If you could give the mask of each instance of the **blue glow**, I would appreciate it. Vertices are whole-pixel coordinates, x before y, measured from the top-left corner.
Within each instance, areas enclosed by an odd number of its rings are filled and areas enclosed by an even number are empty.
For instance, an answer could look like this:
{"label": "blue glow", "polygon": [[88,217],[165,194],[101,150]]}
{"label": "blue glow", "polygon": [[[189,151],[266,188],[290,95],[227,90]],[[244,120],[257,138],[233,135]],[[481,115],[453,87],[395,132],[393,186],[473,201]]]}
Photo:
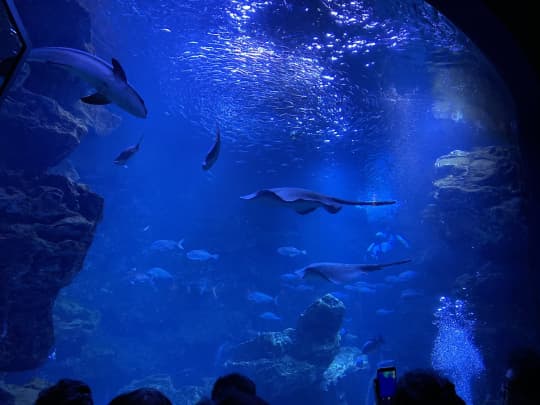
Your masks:
{"label": "blue glow", "polygon": [[443,373],[455,384],[458,395],[469,405],[473,404],[472,395],[472,385],[474,381],[485,369],[481,354],[474,342],[474,314],[468,310],[468,305],[466,301],[442,296],[439,300],[440,304],[434,313],[435,319],[434,323],[438,328],[438,333],[434,341],[432,352],[432,365],[434,369]]}

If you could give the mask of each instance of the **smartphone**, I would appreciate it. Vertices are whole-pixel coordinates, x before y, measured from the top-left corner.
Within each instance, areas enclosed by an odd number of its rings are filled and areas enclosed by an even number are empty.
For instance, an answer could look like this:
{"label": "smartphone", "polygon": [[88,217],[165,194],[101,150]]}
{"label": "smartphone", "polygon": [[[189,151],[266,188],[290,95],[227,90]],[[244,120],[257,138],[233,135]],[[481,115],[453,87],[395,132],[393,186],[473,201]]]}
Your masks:
{"label": "smartphone", "polygon": [[397,385],[397,372],[396,367],[382,367],[377,370],[376,382],[377,404],[386,404],[390,403],[395,393]]}

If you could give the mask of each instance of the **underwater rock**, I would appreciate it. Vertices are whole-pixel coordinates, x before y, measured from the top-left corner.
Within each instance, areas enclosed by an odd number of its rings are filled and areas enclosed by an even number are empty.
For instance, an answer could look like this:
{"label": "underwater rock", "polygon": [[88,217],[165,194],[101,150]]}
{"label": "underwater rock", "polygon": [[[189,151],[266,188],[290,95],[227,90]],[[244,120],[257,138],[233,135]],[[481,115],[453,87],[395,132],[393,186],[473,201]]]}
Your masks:
{"label": "underwater rock", "polygon": [[83,186],[72,182],[65,177],[54,175],[44,175],[28,178],[12,172],[0,172],[0,238],[2,245],[0,252],[0,370],[9,371],[30,369],[39,365],[47,358],[54,341],[52,314],[53,303],[60,289],[68,285],[81,268],[103,210],[103,199]]}
{"label": "underwater rock", "polygon": [[51,98],[33,93],[24,89],[20,89],[3,102],[0,114],[0,126],[2,130],[0,134],[0,165],[5,169],[24,170],[31,173],[41,173],[50,167],[58,164],[74,150],[80,143],[81,138],[88,133],[88,128],[83,121],[67,111]]}
{"label": "underwater rock", "polygon": [[[286,403],[291,399],[297,396],[306,398],[304,394],[313,391],[313,387],[317,385],[324,370],[317,366],[306,361],[300,361],[289,356],[285,355],[278,359],[274,359],[262,358],[249,361],[227,361],[224,366],[227,372],[239,372],[248,376],[261,386],[261,396],[270,403]],[[264,391],[262,387],[264,381]],[[307,399],[305,403],[310,403]]]}
{"label": "underwater rock", "polygon": [[257,336],[252,339],[242,343],[230,350],[229,355],[237,361],[243,361],[251,359],[264,358],[276,358],[284,355],[289,352],[294,342],[295,334],[295,329],[289,328],[281,332],[262,332]]}
{"label": "underwater rock", "polygon": [[7,405],[15,405],[15,398],[12,394],[7,391],[6,391],[1,388],[0,389],[0,404]]}
{"label": "underwater rock", "polygon": [[517,149],[512,147],[490,146],[467,151],[456,150],[437,159],[435,163],[436,173],[433,196],[434,202],[428,206],[424,212],[424,219],[431,223],[444,239],[454,244],[486,254],[493,260],[495,254],[498,259],[511,258],[521,254],[527,237],[527,233],[522,204],[522,185],[520,181],[520,161]]}
{"label": "underwater rock", "polygon": [[345,306],[341,301],[330,294],[327,294],[311,304],[298,319],[296,331],[296,344],[293,350],[293,354],[296,358],[303,359],[308,359],[320,363],[325,366],[329,364],[337,353],[339,346],[339,336],[338,332],[342,323],[345,311]]}
{"label": "underwater rock", "polygon": [[340,340],[338,332],[342,322],[345,310],[344,304],[332,295],[327,294],[310,305],[299,318],[296,329],[290,328],[280,332],[261,332],[255,337],[229,350],[228,359],[223,366],[227,372],[239,371],[253,378],[255,382],[264,382],[264,390],[260,395],[271,403],[283,403],[296,401],[300,403],[317,403],[324,390],[333,385],[353,368],[356,369],[356,357],[353,362],[353,351],[348,349],[340,353]]}
{"label": "underwater rock", "polygon": [[[52,384],[42,379],[35,379],[23,385],[10,384],[6,384],[0,381],[0,404],[5,405],[25,405],[34,403],[40,391],[50,386]],[[6,402],[3,402],[5,397]]]}
{"label": "underwater rock", "polygon": [[53,318],[56,341],[57,345],[61,345],[65,356],[68,346],[72,355],[78,355],[80,352],[86,339],[96,330],[100,320],[100,313],[96,311],[92,311],[81,306],[75,302],[62,298],[58,298],[55,303],[53,311]]}
{"label": "underwater rock", "polygon": [[437,64],[427,69],[432,70],[433,77],[432,100],[432,113],[434,118],[451,120],[457,123],[464,123],[488,130],[492,135],[503,139],[507,139],[511,124],[515,119],[515,111],[509,107],[509,95],[501,91],[505,86],[493,71],[479,70],[471,64],[456,66],[443,66]]}
{"label": "underwater rock", "polygon": [[359,370],[357,366],[357,361],[362,352],[358,347],[341,347],[338,354],[335,357],[332,362],[325,371],[323,375],[323,380],[321,384],[321,388],[326,391],[331,387],[336,386],[341,379],[354,372]]}

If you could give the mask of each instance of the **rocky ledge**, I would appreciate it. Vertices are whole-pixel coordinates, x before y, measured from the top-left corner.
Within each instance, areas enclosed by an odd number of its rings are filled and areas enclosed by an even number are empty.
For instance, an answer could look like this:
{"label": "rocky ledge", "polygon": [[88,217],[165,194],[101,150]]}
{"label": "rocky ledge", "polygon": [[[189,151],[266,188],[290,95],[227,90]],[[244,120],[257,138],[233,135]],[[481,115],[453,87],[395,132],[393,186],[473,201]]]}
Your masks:
{"label": "rocky ledge", "polygon": [[69,284],[81,268],[103,210],[103,199],[86,188],[62,176],[54,175],[25,176],[14,172],[0,172],[0,370],[7,371],[24,370],[38,366],[47,358],[54,341],[52,309],[59,290]]}
{"label": "rocky ledge", "polygon": [[490,146],[467,151],[456,150],[446,155],[439,157],[435,163],[436,177],[434,182],[433,203],[428,206],[424,213],[424,219],[431,223],[442,237],[447,241],[467,249],[473,249],[477,252],[491,258],[512,260],[516,255],[522,255],[527,233],[523,210],[523,194],[520,179],[520,158],[516,148],[502,146]]}

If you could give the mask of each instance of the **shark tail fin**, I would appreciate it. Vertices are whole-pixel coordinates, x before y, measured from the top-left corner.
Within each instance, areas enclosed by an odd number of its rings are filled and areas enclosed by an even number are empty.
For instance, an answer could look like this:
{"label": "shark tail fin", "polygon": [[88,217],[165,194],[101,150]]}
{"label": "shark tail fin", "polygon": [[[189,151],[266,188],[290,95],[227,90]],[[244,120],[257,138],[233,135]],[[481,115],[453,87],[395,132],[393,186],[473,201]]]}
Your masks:
{"label": "shark tail fin", "polygon": [[177,246],[179,249],[184,250],[184,248],[183,244],[185,239],[183,237],[179,242],[178,240]]}

